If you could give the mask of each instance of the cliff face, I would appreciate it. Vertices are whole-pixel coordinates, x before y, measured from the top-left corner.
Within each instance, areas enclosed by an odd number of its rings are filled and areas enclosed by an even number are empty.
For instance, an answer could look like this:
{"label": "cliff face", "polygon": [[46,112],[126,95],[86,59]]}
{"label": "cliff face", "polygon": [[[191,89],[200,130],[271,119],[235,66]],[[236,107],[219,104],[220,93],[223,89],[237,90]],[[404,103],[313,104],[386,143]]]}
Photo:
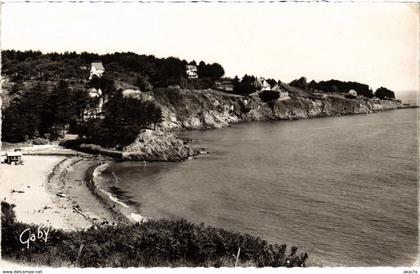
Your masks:
{"label": "cliff face", "polygon": [[296,89],[289,89],[290,98],[268,102],[262,102],[258,95],[254,95],[247,97],[229,94],[214,90],[192,90],[168,89],[156,90],[154,93],[154,100],[160,105],[163,115],[162,127],[167,129],[180,128],[190,129],[213,128],[218,128],[226,126],[232,123],[249,121],[280,120],[302,119],[318,117],[346,115],[351,114],[363,114],[378,111],[398,108],[400,103],[397,101],[393,101],[374,99],[348,99],[341,95],[335,94],[324,95],[320,94],[310,94],[302,91],[296,92]]}

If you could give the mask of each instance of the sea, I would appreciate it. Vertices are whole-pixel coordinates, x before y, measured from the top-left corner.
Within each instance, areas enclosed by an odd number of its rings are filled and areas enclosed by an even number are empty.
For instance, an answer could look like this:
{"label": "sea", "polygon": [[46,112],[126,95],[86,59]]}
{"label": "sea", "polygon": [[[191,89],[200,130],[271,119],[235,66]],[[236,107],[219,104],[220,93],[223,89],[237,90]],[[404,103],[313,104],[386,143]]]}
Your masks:
{"label": "sea", "polygon": [[300,251],[308,252],[311,264],[317,266],[408,266],[415,263],[418,252],[418,142],[417,109],[399,109],[370,114],[288,121],[254,122],[238,124],[222,129],[185,131],[178,133],[183,137],[192,139],[193,147],[206,149],[209,153],[184,162],[170,163],[119,162],[111,163],[100,176],[103,186],[139,214],[153,218],[184,218],[195,223],[201,223],[258,236],[272,243],[299,247]]}

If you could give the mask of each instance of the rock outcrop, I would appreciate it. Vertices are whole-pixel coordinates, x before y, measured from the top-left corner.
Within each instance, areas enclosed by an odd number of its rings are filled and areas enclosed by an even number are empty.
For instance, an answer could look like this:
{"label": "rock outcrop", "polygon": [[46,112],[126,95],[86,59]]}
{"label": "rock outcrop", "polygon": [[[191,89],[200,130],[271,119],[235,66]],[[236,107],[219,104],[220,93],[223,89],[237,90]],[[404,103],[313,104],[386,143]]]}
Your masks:
{"label": "rock outcrop", "polygon": [[188,146],[184,144],[184,141],[178,138],[172,133],[164,131],[156,131],[147,129],[141,132],[133,143],[123,148],[122,159],[125,160],[152,161],[179,161],[184,160],[193,155],[193,150]]}

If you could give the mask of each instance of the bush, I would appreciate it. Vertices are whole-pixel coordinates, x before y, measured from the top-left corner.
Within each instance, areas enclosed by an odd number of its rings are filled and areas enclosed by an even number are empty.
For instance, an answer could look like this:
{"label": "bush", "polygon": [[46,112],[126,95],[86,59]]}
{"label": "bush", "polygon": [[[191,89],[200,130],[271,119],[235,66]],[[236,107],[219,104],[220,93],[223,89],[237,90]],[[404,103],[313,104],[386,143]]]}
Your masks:
{"label": "bush", "polygon": [[259,92],[259,96],[263,102],[268,102],[276,100],[280,97],[280,93],[277,91],[269,90],[265,90],[260,93]]}
{"label": "bush", "polygon": [[32,144],[35,145],[44,145],[49,144],[49,140],[47,139],[39,138],[35,138],[37,139],[32,140]]}
{"label": "bush", "polygon": [[[239,265],[263,267],[264,266],[278,267],[283,266],[291,267],[298,266],[305,266],[308,254],[297,254],[297,247],[292,247],[288,253],[286,245],[270,244],[259,238],[249,235],[208,226],[192,224],[184,220],[153,220],[143,223],[115,226],[106,226],[83,231],[67,232],[55,229],[50,230],[47,242],[36,241],[32,243],[29,249],[24,248],[19,241],[19,234],[26,228],[36,231],[37,227],[13,221],[14,217],[9,204],[2,202],[2,240],[1,245],[3,258],[50,266],[73,265],[84,267],[119,267],[162,266],[203,266],[208,267],[233,266],[235,262],[234,256],[241,247]],[[77,255],[82,244],[83,248],[78,262]]]}
{"label": "bush", "polygon": [[386,100],[390,100],[395,99],[395,95],[394,92],[386,88],[382,87],[379,87],[375,92],[375,96],[381,99]]}

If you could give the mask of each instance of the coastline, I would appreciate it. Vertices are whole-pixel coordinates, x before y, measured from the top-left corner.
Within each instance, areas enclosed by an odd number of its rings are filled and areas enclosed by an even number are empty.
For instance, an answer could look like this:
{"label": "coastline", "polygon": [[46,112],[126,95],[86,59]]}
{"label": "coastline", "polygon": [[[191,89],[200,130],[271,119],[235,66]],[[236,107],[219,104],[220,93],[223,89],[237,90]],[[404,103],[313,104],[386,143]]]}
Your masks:
{"label": "coastline", "polygon": [[[140,222],[149,219],[135,213],[134,217],[130,215],[130,211],[124,211],[125,206],[111,193],[104,190],[96,180],[112,161],[108,158],[89,156],[75,155],[71,157],[57,156],[34,156],[24,155],[25,166],[16,166],[0,165],[0,180],[3,180],[3,170],[9,169],[14,170],[13,176],[23,170],[18,167],[29,167],[29,170],[35,167],[31,163],[33,159],[37,159],[38,165],[42,162],[44,166],[50,166],[50,171],[46,170],[42,175],[47,183],[44,186],[49,194],[53,204],[62,211],[61,215],[56,212],[59,216],[55,216],[54,222],[51,226],[55,228],[60,228],[66,230],[81,230],[105,224],[130,223],[126,220]],[[54,209],[48,207],[36,214],[46,217],[54,216],[49,210]],[[317,265],[325,266],[323,262],[315,262],[311,260],[311,265]],[[14,197],[22,195],[30,191],[26,191],[22,193],[13,192]],[[60,192],[66,194],[66,197],[59,197],[55,195]],[[25,204],[32,205],[32,200],[27,199]],[[31,175],[25,174],[25,178],[36,178]],[[6,192],[2,183],[1,188],[2,194]],[[38,219],[38,225],[46,225]],[[33,213],[29,211],[25,213],[33,215]],[[18,222],[23,220],[18,216]],[[34,222],[22,221],[26,223],[36,223]],[[22,203],[17,203],[18,208]],[[15,188],[16,192],[21,189]],[[57,225],[61,221],[62,223]]]}
{"label": "coastline", "polygon": [[108,168],[110,161],[101,161],[90,167],[86,172],[86,183],[92,195],[96,197],[103,205],[109,209],[118,220],[119,223],[136,222],[144,222],[151,218],[143,216],[136,212],[133,208],[122,201],[112,193],[102,187],[98,177],[99,177],[102,172]]}
{"label": "coastline", "polygon": [[[100,173],[106,169],[110,161],[110,157],[95,156],[70,149],[66,149],[56,145],[48,146],[23,147],[23,151],[25,165],[20,166],[0,164],[0,173],[2,200],[16,205],[17,220],[27,223],[32,223],[40,225],[48,225],[66,230],[72,230],[85,229],[104,224],[112,224],[132,222],[142,222],[150,218],[137,213],[129,206],[125,204],[109,191],[103,188],[97,180]],[[180,129],[172,128],[172,132],[194,130],[191,128],[184,128]],[[242,123],[248,123],[254,120],[243,120]],[[37,200],[33,200],[31,195],[37,195]],[[29,183],[27,178],[33,178]],[[307,117],[311,118],[321,118],[319,117]]]}
{"label": "coastline", "polygon": [[0,173],[2,200],[15,205],[16,219],[21,222],[41,226],[48,226],[69,231],[88,229],[100,225],[121,223],[120,218],[100,201],[94,197],[89,190],[85,180],[87,172],[91,166],[97,164],[97,160],[91,157],[74,156],[70,157],[60,156],[40,156],[24,155],[24,165],[0,165]]}

